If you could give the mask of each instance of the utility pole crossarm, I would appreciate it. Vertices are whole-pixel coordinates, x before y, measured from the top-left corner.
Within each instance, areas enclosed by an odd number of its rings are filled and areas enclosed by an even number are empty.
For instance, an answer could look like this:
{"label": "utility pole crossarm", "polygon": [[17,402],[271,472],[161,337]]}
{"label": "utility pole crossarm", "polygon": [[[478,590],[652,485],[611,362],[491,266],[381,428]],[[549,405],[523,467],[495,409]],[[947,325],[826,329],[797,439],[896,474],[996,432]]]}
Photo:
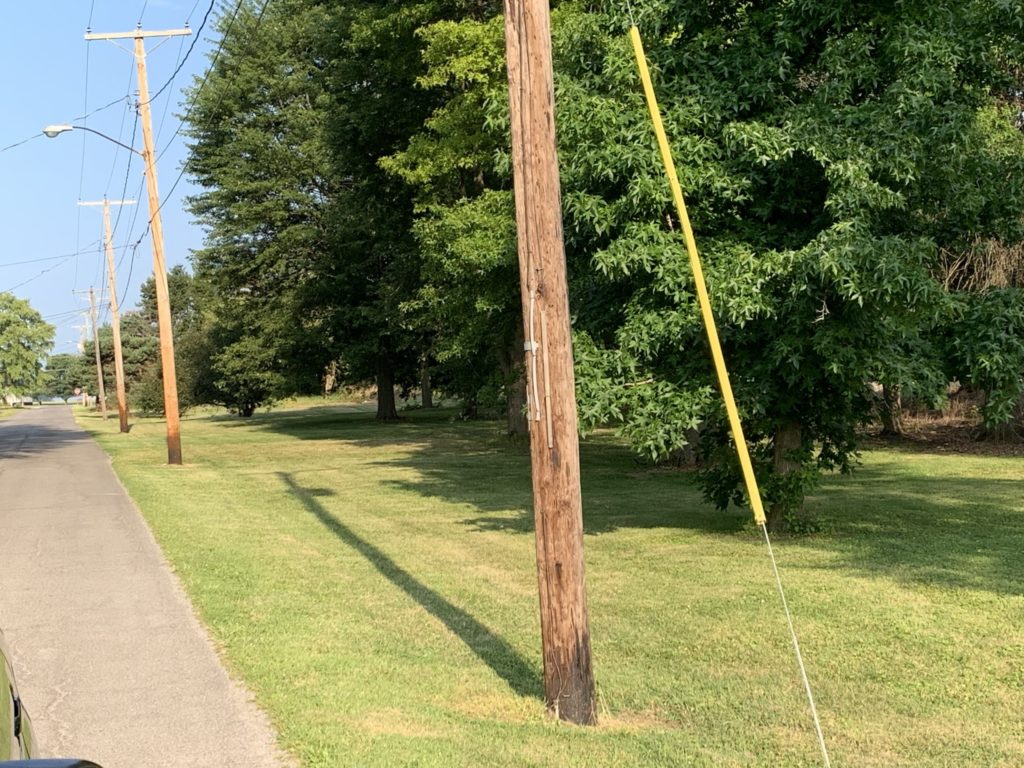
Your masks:
{"label": "utility pole crossarm", "polygon": [[140,29],[129,32],[103,33],[95,33],[87,32],[84,36],[85,40],[138,39],[152,37],[167,37],[191,35],[193,30],[187,28],[177,29],[158,31],[144,31]]}
{"label": "utility pole crossarm", "polygon": [[137,202],[134,200],[112,200],[90,201],[83,201],[79,200],[77,205],[86,207],[89,206],[119,205],[133,205]]}

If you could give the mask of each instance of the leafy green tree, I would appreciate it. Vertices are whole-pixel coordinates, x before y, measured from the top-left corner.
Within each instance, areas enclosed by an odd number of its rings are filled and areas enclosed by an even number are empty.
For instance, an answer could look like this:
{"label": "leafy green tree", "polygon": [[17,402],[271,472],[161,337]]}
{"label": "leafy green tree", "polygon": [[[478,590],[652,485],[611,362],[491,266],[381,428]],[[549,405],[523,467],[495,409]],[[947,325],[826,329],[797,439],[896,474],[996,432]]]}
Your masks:
{"label": "leafy green tree", "polygon": [[[637,7],[702,249],[713,303],[774,527],[800,523],[803,494],[820,469],[849,469],[856,443],[854,428],[871,416],[865,381],[893,379],[928,391],[941,381],[941,361],[919,339],[928,339],[952,308],[932,270],[940,250],[982,235],[1018,237],[1022,197],[1020,135],[993,93],[1006,84],[1004,61],[1019,54],[1013,10],[987,3],[955,2],[894,6],[878,3],[719,3],[709,6],[650,2]],[[561,140],[565,165],[567,224],[574,245],[594,252],[594,266],[614,282],[631,288],[613,335],[584,329],[579,345],[582,411],[591,422],[614,418],[639,448],[653,457],[667,456],[698,427],[707,464],[704,491],[720,505],[742,500],[739,472],[714,386],[690,275],[634,75],[625,71],[629,59],[619,17],[594,14],[573,20],[576,62],[561,86]]]}
{"label": "leafy green tree", "polygon": [[335,177],[343,180],[330,204],[331,247],[319,269],[323,279],[306,294],[313,306],[327,307],[335,347],[349,379],[375,379],[378,393],[378,419],[389,420],[398,418],[394,397],[395,384],[410,385],[416,381],[419,336],[410,329],[400,305],[412,297],[418,284],[419,252],[411,232],[413,209],[411,188],[379,167],[380,161],[403,147],[429,114],[434,97],[415,85],[423,70],[417,29],[435,13],[435,2],[357,1],[338,6],[322,39],[329,66],[330,115],[328,137]]}
{"label": "leafy green tree", "polygon": [[403,306],[414,325],[431,329],[432,351],[447,389],[467,402],[467,410],[497,394],[507,414],[509,433],[525,433],[525,384],[523,366],[523,344],[511,176],[496,160],[508,151],[507,106],[503,27],[498,4],[484,4],[475,9],[478,17],[439,21],[420,28],[426,72],[417,80],[420,86],[437,92],[442,100],[404,150],[380,161],[382,167],[400,177],[414,189],[417,216],[412,229],[422,256],[418,290]]}
{"label": "leafy green tree", "polygon": [[89,383],[94,380],[94,369],[89,367],[90,363],[83,354],[61,353],[50,355],[46,363],[45,372],[39,393],[48,397],[60,397],[66,402],[73,394],[75,388],[88,387]]}
{"label": "leafy green tree", "polygon": [[985,403],[982,409],[985,430],[996,436],[1015,434],[1023,424],[1015,425],[1024,393],[1024,288],[1006,287],[979,293],[964,293],[959,295],[958,312],[954,315],[951,337],[951,374],[962,382],[985,392]]}
{"label": "leafy green tree", "polygon": [[15,395],[30,394],[37,391],[44,380],[44,366],[53,343],[55,328],[43,321],[42,317],[27,301],[19,299],[10,293],[0,293],[0,395]]}
{"label": "leafy green tree", "polygon": [[[335,189],[323,134],[328,113],[323,78],[324,58],[316,47],[328,15],[327,4],[310,0],[286,0],[268,5],[245,0],[236,15],[223,14],[218,22],[224,44],[201,89],[197,87],[195,105],[188,117],[192,154],[187,169],[202,191],[189,200],[191,210],[206,229],[206,243],[192,255],[203,331],[192,328],[183,342],[200,367],[186,360],[182,363],[197,372],[196,395],[202,401],[237,404],[228,391],[242,361],[246,361],[246,381],[276,382],[266,396],[279,396],[282,391],[314,391],[335,352],[323,305],[304,301],[307,289],[323,281],[318,262],[328,247],[325,208]],[[250,403],[254,390],[238,379],[239,397]],[[234,354],[240,350],[254,351],[253,339],[258,340],[260,355]]]}

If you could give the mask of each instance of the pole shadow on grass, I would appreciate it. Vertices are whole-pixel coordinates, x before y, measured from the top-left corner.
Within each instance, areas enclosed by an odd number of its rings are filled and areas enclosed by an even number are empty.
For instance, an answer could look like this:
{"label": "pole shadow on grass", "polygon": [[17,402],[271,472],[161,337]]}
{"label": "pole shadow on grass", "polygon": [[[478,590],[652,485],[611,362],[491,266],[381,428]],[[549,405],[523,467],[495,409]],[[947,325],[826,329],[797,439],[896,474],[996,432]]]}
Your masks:
{"label": "pole shadow on grass", "polygon": [[413,599],[430,614],[440,621],[519,695],[542,699],[542,683],[537,670],[504,639],[470,614],[418,580],[377,547],[359,536],[332,514],[317,500],[317,496],[333,495],[333,491],[301,487],[290,472],[277,472],[280,478],[291,494],[333,534],[344,543],[359,553],[383,576]]}
{"label": "pole shadow on grass", "polygon": [[[847,477],[827,476],[807,503],[824,521],[825,534],[779,539],[779,547],[828,553],[835,570],[892,578],[902,583],[985,590],[993,593],[1019,595],[1024,591],[1024,561],[1019,544],[1024,535],[1024,512],[1012,473],[1000,479],[988,475],[986,467],[939,470],[940,465],[883,460],[869,463]],[[378,462],[381,466],[415,470],[415,476],[382,480],[396,489],[472,507],[461,520],[470,530],[526,535],[533,532],[527,447],[499,438],[494,424],[470,422],[451,423],[440,415],[414,416],[401,425],[381,425],[365,414],[304,414],[284,419],[268,419],[264,428],[304,440],[338,440],[371,447],[398,446],[402,450]],[[638,465],[627,448],[611,440],[587,440],[581,447],[585,532],[589,537],[629,529],[661,528],[697,531],[703,535],[748,536],[757,541],[755,532],[743,533],[749,522],[748,510],[719,511],[703,501],[691,477],[679,472]],[[922,453],[922,461],[942,461]]]}

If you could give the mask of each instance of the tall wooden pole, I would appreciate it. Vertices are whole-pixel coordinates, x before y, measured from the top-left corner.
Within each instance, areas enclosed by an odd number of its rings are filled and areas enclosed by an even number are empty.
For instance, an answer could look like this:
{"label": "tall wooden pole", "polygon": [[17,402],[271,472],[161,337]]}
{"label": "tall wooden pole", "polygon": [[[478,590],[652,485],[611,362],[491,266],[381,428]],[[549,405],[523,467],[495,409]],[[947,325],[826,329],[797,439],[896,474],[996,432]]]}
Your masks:
{"label": "tall wooden pole", "polygon": [[179,411],[172,325],[158,190],[156,173],[155,156],[147,76],[144,40],[143,36],[135,36],[135,54],[138,80],[140,119],[142,124],[144,148],[143,152],[152,241],[162,372],[167,437],[168,463],[174,465],[182,464]]}
{"label": "tall wooden pole", "polygon": [[107,33],[86,33],[85,40],[133,39],[138,83],[140,120],[142,125],[144,147],[141,154],[144,162],[151,230],[157,307],[167,439],[168,464],[182,465],[179,410],[171,316],[156,170],[156,163],[146,65],[145,39],[149,37],[168,37],[193,34],[190,29],[144,31],[138,28],[133,32]]}
{"label": "tall wooden pole", "polygon": [[546,704],[561,719],[583,725],[597,722],[585,584],[578,432],[570,322],[554,120],[554,97],[548,0],[504,0],[520,280],[527,358],[531,457]]}
{"label": "tall wooden pole", "polygon": [[135,205],[135,200],[123,200],[111,201],[104,197],[103,201],[90,202],[79,201],[80,206],[103,205],[104,239],[107,263],[108,283],[111,300],[110,301],[115,364],[115,378],[119,417],[120,433],[129,433],[128,414],[124,376],[123,353],[120,330],[120,321],[112,231],[110,219],[110,205]]}
{"label": "tall wooden pole", "polygon": [[[113,340],[115,360],[115,371],[116,391],[118,406],[120,432],[127,434],[129,430],[124,374],[123,353],[121,335],[118,297],[112,233],[110,218],[110,201],[105,198],[103,209],[105,241],[105,248],[107,260]],[[117,201],[121,204],[133,204],[134,201]]]}
{"label": "tall wooden pole", "polygon": [[102,369],[100,348],[98,336],[98,323],[95,293],[91,286],[89,290],[91,321],[93,334],[95,363],[96,367],[98,386],[98,395],[101,414],[105,420],[107,415],[104,378]]}

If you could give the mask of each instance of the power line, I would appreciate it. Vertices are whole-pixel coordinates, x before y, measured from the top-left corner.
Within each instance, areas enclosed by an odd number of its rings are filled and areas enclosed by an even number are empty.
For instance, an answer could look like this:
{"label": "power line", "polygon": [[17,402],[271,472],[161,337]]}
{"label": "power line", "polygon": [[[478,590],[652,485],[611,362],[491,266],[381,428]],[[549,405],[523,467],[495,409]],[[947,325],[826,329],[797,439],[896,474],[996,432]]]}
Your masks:
{"label": "power line", "polygon": [[[243,4],[244,0],[238,0],[212,58],[210,65],[204,73],[199,85],[196,89],[185,113],[182,117],[177,128],[163,149],[157,154],[157,161],[163,156],[173,143],[188,120],[198,100],[199,95],[205,86],[221,54],[225,40],[228,38]],[[261,18],[270,0],[266,0],[259,16]]]}
{"label": "power line", "polygon": [[203,30],[214,8],[216,0],[211,0],[200,25],[198,30],[194,35],[188,50],[172,74],[169,80],[154,93],[149,100],[150,104],[158,97],[171,85],[188,60],[200,38]]}
{"label": "power line", "polygon": [[8,293],[13,291],[38,279],[48,273],[64,265],[68,261],[77,256],[77,254],[72,254],[59,263],[53,266],[43,270],[38,274],[2,291]]}
{"label": "power line", "polygon": [[186,18],[186,25],[188,24],[197,7],[200,5],[201,0],[196,0],[196,1],[189,12]]}
{"label": "power line", "polygon": [[[134,158],[134,153],[129,153],[128,160],[126,168],[125,179],[120,199],[126,199],[126,193],[129,182],[131,169]],[[123,206],[119,206],[117,215],[112,230],[112,237],[117,233],[117,229],[120,222]],[[138,124],[138,114],[134,121],[131,139],[128,143],[129,146],[134,146]]]}
{"label": "power line", "polygon": [[[119,141],[124,141],[125,125],[127,117],[132,111],[130,104],[126,104],[125,109],[121,117],[121,123],[119,127],[117,137]],[[115,174],[117,169],[119,154],[115,154],[107,181],[104,187],[105,194],[110,188],[113,182]],[[136,115],[136,120],[138,119]]]}
{"label": "power line", "polygon": [[[88,104],[89,97],[90,47],[86,43],[85,51],[84,86],[83,110],[84,116],[83,125],[87,125],[89,111]],[[83,133],[78,195],[78,199],[82,200],[84,185],[84,177],[86,161],[86,141]],[[81,248],[81,211],[79,208],[76,212],[76,227],[75,248]],[[73,285],[77,287],[78,275],[78,264],[76,258]],[[90,19],[86,27],[91,26],[93,7],[90,7]]]}
{"label": "power line", "polygon": [[[179,126],[171,140],[178,136],[185,123],[189,118],[198,100],[200,94],[216,64],[221,53],[224,42],[228,36],[244,0],[240,0],[236,5],[228,26],[222,36],[210,65],[198,87],[193,94],[193,98],[185,114],[181,119]],[[174,191],[186,172],[188,164],[187,159],[182,165],[181,170],[160,204],[158,210],[162,208]],[[252,31],[253,36],[258,32],[263,17],[272,0],[265,0],[256,18]],[[224,97],[223,91],[215,109],[219,106]],[[170,142],[164,150],[169,147]]]}
{"label": "power line", "polygon": [[5,152],[29,142],[35,139],[42,137],[44,134],[40,132],[27,138],[7,146],[0,149],[0,153]]}
{"label": "power line", "polygon": [[90,117],[119,103],[129,101],[131,96],[127,94],[124,96],[120,97],[101,107],[95,109],[84,115],[73,118],[71,122],[78,122],[87,120]]}
{"label": "power line", "polygon": [[[47,257],[11,262],[0,263],[0,268],[3,268],[50,261],[55,261],[88,254],[92,252],[92,247],[101,244],[98,240],[81,250],[72,253],[62,254],[57,256]],[[128,246],[120,246],[122,249]]]}
{"label": "power line", "polygon": [[73,316],[79,316],[82,312],[81,308],[76,308],[74,309],[43,316],[43,319],[47,321],[64,319]]}
{"label": "power line", "polygon": [[[161,113],[160,121],[154,141],[158,143],[162,135],[171,102],[169,97],[164,103],[163,109]],[[180,40],[176,63],[175,75],[168,81],[168,85],[173,82],[184,63],[182,56],[182,51],[184,47],[185,39],[183,36]],[[191,46],[188,52],[191,53]],[[185,57],[187,60],[187,53]],[[152,102],[153,98],[149,100]]]}

